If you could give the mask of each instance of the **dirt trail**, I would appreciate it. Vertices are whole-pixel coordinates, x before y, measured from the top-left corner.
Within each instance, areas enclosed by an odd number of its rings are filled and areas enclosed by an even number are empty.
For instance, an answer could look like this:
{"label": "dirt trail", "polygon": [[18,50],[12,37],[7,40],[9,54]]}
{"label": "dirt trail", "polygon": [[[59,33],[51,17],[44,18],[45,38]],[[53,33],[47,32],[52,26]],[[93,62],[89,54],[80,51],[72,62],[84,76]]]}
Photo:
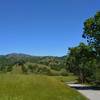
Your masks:
{"label": "dirt trail", "polygon": [[78,89],[76,90],[85,96],[90,100],[100,100],[100,90],[99,89],[95,89],[91,87],[86,85],[76,84],[66,84],[73,88]]}

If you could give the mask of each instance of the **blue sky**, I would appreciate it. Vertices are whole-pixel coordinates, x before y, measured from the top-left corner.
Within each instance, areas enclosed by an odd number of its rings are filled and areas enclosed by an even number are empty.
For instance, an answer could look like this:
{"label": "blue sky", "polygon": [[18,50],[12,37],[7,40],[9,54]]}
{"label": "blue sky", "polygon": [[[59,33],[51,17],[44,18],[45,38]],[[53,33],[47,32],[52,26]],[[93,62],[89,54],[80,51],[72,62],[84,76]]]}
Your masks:
{"label": "blue sky", "polygon": [[23,53],[35,55],[41,55],[39,56],[47,55],[62,56],[67,54],[67,49],[70,47],[75,46],[79,44],[79,42],[86,42],[86,40],[82,39],[83,26],[83,22],[88,18],[96,13],[96,11],[100,10],[100,0],[0,0],[0,54],[6,54],[14,52],[19,53]]}

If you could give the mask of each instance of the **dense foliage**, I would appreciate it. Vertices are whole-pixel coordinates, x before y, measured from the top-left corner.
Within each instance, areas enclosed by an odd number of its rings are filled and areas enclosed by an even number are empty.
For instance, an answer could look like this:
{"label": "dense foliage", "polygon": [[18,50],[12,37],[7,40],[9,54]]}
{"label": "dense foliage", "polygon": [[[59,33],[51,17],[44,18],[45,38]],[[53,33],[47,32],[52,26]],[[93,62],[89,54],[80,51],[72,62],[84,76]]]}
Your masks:
{"label": "dense foliage", "polygon": [[88,43],[92,48],[93,50],[96,54],[96,62],[97,60],[96,67],[96,82],[100,83],[100,11],[98,12],[92,17],[86,20],[84,24],[84,32],[83,37],[87,39]]}
{"label": "dense foliage", "polygon": [[94,50],[97,54],[97,56],[100,56],[100,12],[97,12],[95,16],[93,17],[91,17],[84,22],[84,32],[83,37],[87,39],[87,41],[89,44],[90,45],[94,48]]}
{"label": "dense foliage", "polygon": [[95,77],[94,73],[95,69],[96,59],[94,59],[95,55],[95,54],[96,53],[92,52],[92,48],[91,47],[84,44],[85,43],[80,43],[80,45],[76,47],[70,48],[69,47],[69,52],[67,60],[67,65],[69,66],[68,69],[69,71],[74,73],[75,74],[79,77],[79,81],[83,83],[85,82],[89,82],[89,81],[93,80],[94,76]]}

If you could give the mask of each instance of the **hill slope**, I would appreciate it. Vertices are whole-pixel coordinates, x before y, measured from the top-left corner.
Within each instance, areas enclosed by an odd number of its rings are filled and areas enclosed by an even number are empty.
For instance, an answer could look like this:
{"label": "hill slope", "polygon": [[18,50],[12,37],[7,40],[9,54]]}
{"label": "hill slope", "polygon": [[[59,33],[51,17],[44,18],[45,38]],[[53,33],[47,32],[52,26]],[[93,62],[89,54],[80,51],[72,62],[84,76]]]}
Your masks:
{"label": "hill slope", "polygon": [[[11,71],[15,72],[20,73],[20,72],[29,73],[39,73],[37,74],[41,73],[46,74],[46,73],[50,75],[59,75],[63,73],[64,73],[65,76],[67,73],[65,66],[66,67],[65,61],[64,63],[65,59],[65,57],[61,57],[47,56],[40,57],[38,56],[33,56],[25,54],[21,54],[13,53],[11,54],[0,56],[0,72],[11,72]],[[18,68],[19,70],[19,72],[18,72]],[[15,71],[16,69],[17,71]],[[13,70],[14,68],[14,71]]]}

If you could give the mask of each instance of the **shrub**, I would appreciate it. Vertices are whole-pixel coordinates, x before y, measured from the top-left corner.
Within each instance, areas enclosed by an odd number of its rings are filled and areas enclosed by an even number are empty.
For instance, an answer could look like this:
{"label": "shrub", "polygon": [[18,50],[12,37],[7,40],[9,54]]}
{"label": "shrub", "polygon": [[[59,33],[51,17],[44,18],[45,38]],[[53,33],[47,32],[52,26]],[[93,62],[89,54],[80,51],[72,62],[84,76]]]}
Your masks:
{"label": "shrub", "polygon": [[23,73],[25,73],[25,75],[28,71],[26,67],[27,66],[22,65],[24,66],[21,66]]}
{"label": "shrub", "polygon": [[59,71],[51,70],[50,69],[49,75],[52,76],[60,76],[60,72]]}
{"label": "shrub", "polygon": [[7,72],[11,72],[13,69],[13,67],[12,66],[8,66],[7,68]]}
{"label": "shrub", "polygon": [[61,75],[64,76],[68,76],[68,71],[67,73],[66,69],[61,69],[60,72]]}

